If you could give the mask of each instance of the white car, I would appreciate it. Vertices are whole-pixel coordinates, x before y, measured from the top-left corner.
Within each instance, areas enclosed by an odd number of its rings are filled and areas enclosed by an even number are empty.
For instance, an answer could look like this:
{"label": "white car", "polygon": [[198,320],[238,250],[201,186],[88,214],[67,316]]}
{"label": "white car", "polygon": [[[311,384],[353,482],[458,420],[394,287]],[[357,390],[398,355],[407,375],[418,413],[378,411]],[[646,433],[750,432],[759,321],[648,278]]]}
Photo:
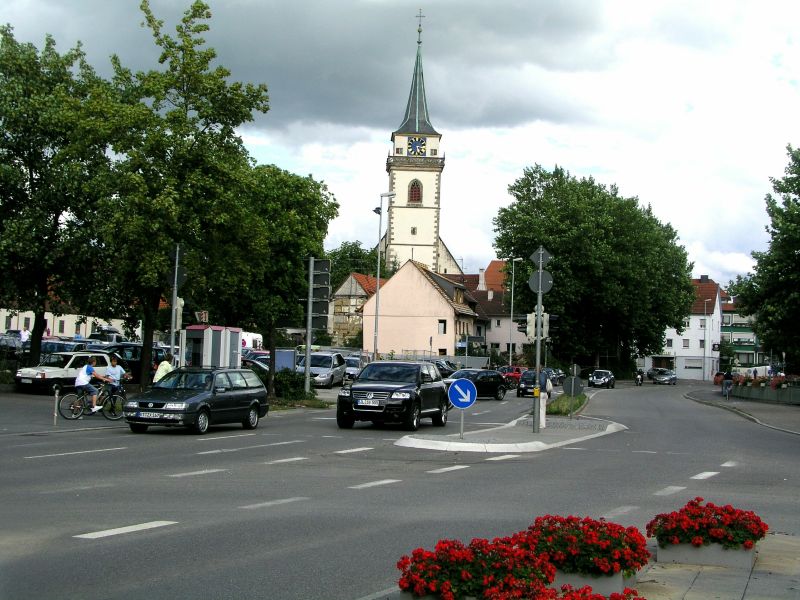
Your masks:
{"label": "white car", "polygon": [[95,368],[99,374],[105,374],[106,369],[110,366],[110,354],[102,352],[83,351],[79,352],[61,352],[45,355],[41,363],[34,367],[21,368],[17,372],[15,378],[17,390],[35,390],[51,392],[53,384],[58,384],[63,388],[74,388],[74,382],[80,369],[85,365],[90,357],[95,357],[96,361]]}

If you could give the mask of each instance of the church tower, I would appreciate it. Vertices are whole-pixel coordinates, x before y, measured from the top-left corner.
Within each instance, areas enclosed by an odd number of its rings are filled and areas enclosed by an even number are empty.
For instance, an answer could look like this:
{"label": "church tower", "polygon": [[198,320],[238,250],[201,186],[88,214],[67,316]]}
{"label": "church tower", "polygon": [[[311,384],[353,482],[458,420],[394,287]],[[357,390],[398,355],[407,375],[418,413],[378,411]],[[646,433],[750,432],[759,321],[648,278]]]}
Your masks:
{"label": "church tower", "polygon": [[389,190],[396,195],[389,199],[387,231],[381,245],[388,263],[396,263],[399,267],[411,259],[424,264],[434,272],[460,274],[462,270],[440,238],[440,206],[441,176],[444,166],[444,156],[440,151],[441,136],[433,127],[430,121],[426,100],[421,55],[421,12],[420,16],[416,58],[409,97],[403,121],[399,128],[391,134],[392,150],[387,159],[386,169],[389,175]]}

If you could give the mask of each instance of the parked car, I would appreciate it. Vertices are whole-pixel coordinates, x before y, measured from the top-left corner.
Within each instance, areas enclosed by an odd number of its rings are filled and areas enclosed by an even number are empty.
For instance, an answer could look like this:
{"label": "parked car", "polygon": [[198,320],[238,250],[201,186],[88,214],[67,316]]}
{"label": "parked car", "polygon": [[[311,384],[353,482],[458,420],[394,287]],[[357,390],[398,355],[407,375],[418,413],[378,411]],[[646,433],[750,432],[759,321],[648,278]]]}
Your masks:
{"label": "parked car", "polygon": [[241,361],[241,367],[253,371],[259,378],[266,387],[268,385],[269,371],[269,365],[257,360],[243,358]]}
{"label": "parked car", "polygon": [[337,425],[343,429],[351,429],[356,421],[370,421],[374,423],[402,423],[408,431],[416,431],[422,418],[430,417],[435,426],[445,426],[450,406],[444,382],[436,366],[424,361],[375,361],[365,366],[351,384],[343,386],[337,397]]}
{"label": "parked car", "polygon": [[[102,376],[110,365],[110,356],[109,352],[91,351],[81,351],[79,352],[61,352],[44,355],[40,364],[34,367],[21,368],[16,372],[15,381],[18,390],[33,390],[50,392],[53,385],[57,384],[66,389],[73,388],[75,379],[79,371],[87,362],[90,357],[95,357],[96,361],[95,369]],[[128,372],[124,361],[120,360],[120,365]]]}
{"label": "parked car", "polygon": [[[343,384],[346,370],[346,364],[342,355],[337,352],[311,352],[309,361],[312,383],[316,386],[320,386],[330,388],[337,384]],[[304,355],[299,358],[296,369],[298,373],[305,373],[305,357]]]}
{"label": "parked car", "polygon": [[557,381],[556,383],[559,385],[562,385],[566,377],[566,376],[565,372],[561,369],[554,369]]}
{"label": "parked car", "polygon": [[650,380],[652,380],[656,373],[658,372],[659,368],[657,367],[651,367],[646,373],[646,377]]}
{"label": "parked car", "polygon": [[126,402],[124,406],[124,417],[133,433],[145,433],[150,426],[180,426],[189,427],[199,434],[206,433],[211,424],[238,422],[246,429],[254,429],[259,425],[259,420],[267,415],[269,408],[266,389],[257,375],[248,369],[238,369],[207,367],[182,367],[168,373],[145,392]]}
{"label": "parked car", "polygon": [[[125,370],[129,372],[132,376],[131,383],[135,384],[140,383],[141,363],[142,351],[143,347],[141,343],[133,342],[123,342],[125,343],[111,344],[103,347],[103,351],[116,353],[124,360],[126,365]],[[154,345],[151,352],[151,362],[148,379],[144,384],[149,384],[152,380],[154,374],[159,364],[165,359],[167,352],[165,347]]]}
{"label": "parked car", "polygon": [[677,377],[674,371],[667,369],[658,369],[658,372],[654,375],[653,380],[653,384],[676,385],[677,381]]}
{"label": "parked car", "polygon": [[450,377],[443,379],[448,389],[452,382],[459,379],[468,379],[474,383],[478,397],[490,397],[501,401],[505,396],[508,386],[507,382],[499,371],[493,370],[471,369],[462,369],[454,372]]}
{"label": "parked car", "polygon": [[431,361],[436,367],[443,378],[447,378],[451,376],[454,372],[458,370],[458,366],[448,360],[444,359],[435,359]]}
{"label": "parked car", "polygon": [[352,380],[356,378],[362,367],[362,362],[361,358],[357,355],[352,355],[345,358],[346,367],[345,372],[345,381]]}
{"label": "parked car", "polygon": [[608,370],[594,370],[590,376],[588,382],[589,387],[598,387],[615,388],[615,378],[612,372]]}
{"label": "parked car", "polygon": [[510,386],[516,387],[520,379],[522,373],[528,370],[528,367],[514,366],[505,366],[498,369],[503,375],[505,379],[509,382]]}
{"label": "parked car", "polygon": [[522,397],[527,395],[534,396],[534,389],[537,384],[537,375],[535,369],[531,369],[522,373],[516,387],[516,397]]}

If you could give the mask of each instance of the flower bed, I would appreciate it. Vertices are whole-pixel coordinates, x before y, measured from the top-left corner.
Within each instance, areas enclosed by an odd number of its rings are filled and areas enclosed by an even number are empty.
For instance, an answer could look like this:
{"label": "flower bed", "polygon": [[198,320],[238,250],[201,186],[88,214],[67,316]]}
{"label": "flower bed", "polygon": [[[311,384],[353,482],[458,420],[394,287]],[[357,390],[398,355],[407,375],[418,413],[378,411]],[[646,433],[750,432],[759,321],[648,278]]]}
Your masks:
{"label": "flower bed", "polygon": [[712,503],[703,504],[704,498],[696,497],[679,510],[668,513],[659,514],[647,524],[646,529],[648,537],[655,537],[660,547],[665,547],[669,545],[687,543],[697,547],[710,544],[720,544],[724,547],[734,549],[738,548],[751,549],[758,540],[763,539],[769,527],[753,512],[734,508],[730,505],[718,506]]}

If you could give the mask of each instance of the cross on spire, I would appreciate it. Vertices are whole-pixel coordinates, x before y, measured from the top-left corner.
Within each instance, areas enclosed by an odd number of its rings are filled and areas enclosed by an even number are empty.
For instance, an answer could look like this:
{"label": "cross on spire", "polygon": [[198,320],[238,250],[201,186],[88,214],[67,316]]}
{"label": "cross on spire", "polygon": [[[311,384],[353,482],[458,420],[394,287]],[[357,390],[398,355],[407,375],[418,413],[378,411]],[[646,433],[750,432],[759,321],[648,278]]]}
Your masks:
{"label": "cross on spire", "polygon": [[422,19],[426,17],[422,13],[422,9],[420,8],[417,16],[415,17],[419,19],[418,32],[418,44],[421,44],[422,21]]}

